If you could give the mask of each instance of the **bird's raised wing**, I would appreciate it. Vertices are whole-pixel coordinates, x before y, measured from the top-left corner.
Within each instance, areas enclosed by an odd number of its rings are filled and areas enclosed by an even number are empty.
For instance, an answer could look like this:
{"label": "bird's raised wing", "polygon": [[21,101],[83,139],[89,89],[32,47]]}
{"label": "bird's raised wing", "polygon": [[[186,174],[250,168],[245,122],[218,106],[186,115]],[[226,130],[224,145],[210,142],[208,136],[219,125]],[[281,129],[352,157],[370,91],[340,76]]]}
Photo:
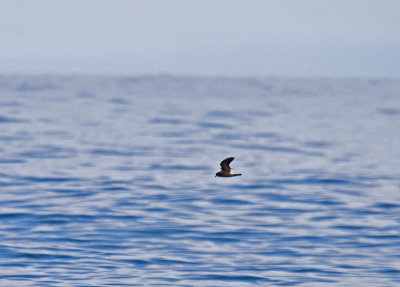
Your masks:
{"label": "bird's raised wing", "polygon": [[234,159],[234,157],[230,157],[225,159],[220,163],[221,169],[223,171],[230,172],[231,170],[231,169],[229,165]]}

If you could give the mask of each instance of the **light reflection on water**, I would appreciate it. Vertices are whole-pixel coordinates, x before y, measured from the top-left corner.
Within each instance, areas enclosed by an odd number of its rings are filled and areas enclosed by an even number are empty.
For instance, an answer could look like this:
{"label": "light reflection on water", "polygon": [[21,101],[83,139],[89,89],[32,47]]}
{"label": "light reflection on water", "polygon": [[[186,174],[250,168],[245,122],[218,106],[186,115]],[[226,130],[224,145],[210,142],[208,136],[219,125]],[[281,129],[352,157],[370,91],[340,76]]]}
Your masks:
{"label": "light reflection on water", "polygon": [[[205,79],[161,77],[113,78],[79,77],[4,77],[0,79],[0,255],[0,284],[6,286],[82,286],[101,285],[124,286],[162,285],[185,286],[358,286],[393,286],[400,281],[400,231],[399,226],[400,197],[399,158],[400,134],[396,131],[400,113],[400,80],[297,80]],[[236,178],[214,178],[220,160],[229,156],[237,157],[230,166],[244,175]]]}

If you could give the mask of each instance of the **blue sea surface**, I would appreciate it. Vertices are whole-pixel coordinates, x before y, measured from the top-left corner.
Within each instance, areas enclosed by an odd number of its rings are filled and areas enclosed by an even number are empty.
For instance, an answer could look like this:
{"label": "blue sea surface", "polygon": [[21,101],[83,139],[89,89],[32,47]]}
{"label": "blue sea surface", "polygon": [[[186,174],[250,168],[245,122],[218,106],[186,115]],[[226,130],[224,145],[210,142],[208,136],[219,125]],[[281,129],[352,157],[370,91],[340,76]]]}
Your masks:
{"label": "blue sea surface", "polygon": [[[400,79],[320,79],[192,78],[165,76],[142,77],[38,76],[0,76],[0,286],[400,286]],[[231,168],[243,176],[231,178],[216,178],[220,160],[235,155]]]}

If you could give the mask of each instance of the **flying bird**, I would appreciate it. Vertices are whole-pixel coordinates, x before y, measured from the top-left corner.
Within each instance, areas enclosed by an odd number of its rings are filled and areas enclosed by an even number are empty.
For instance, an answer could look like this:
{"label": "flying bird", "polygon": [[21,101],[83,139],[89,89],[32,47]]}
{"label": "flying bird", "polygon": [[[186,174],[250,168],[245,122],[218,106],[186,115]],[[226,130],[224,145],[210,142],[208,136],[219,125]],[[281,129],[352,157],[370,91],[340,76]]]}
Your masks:
{"label": "flying bird", "polygon": [[241,174],[239,174],[231,173],[231,169],[229,165],[234,159],[234,157],[230,157],[225,159],[220,163],[221,169],[222,170],[218,172],[214,175],[217,176],[222,177],[226,177],[241,176]]}

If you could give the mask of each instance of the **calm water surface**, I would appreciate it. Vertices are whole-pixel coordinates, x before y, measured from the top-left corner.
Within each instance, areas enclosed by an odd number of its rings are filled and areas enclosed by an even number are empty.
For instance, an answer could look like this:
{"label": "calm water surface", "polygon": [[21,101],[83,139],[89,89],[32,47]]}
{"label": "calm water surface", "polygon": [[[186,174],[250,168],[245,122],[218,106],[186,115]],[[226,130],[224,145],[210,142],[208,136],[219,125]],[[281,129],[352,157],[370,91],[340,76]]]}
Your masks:
{"label": "calm water surface", "polygon": [[[0,85],[0,286],[396,286],[400,285],[400,80],[346,80],[217,79],[158,77],[111,78],[102,77],[1,76]],[[244,176],[232,178],[214,178],[221,160],[229,156],[237,157],[230,165]]]}

